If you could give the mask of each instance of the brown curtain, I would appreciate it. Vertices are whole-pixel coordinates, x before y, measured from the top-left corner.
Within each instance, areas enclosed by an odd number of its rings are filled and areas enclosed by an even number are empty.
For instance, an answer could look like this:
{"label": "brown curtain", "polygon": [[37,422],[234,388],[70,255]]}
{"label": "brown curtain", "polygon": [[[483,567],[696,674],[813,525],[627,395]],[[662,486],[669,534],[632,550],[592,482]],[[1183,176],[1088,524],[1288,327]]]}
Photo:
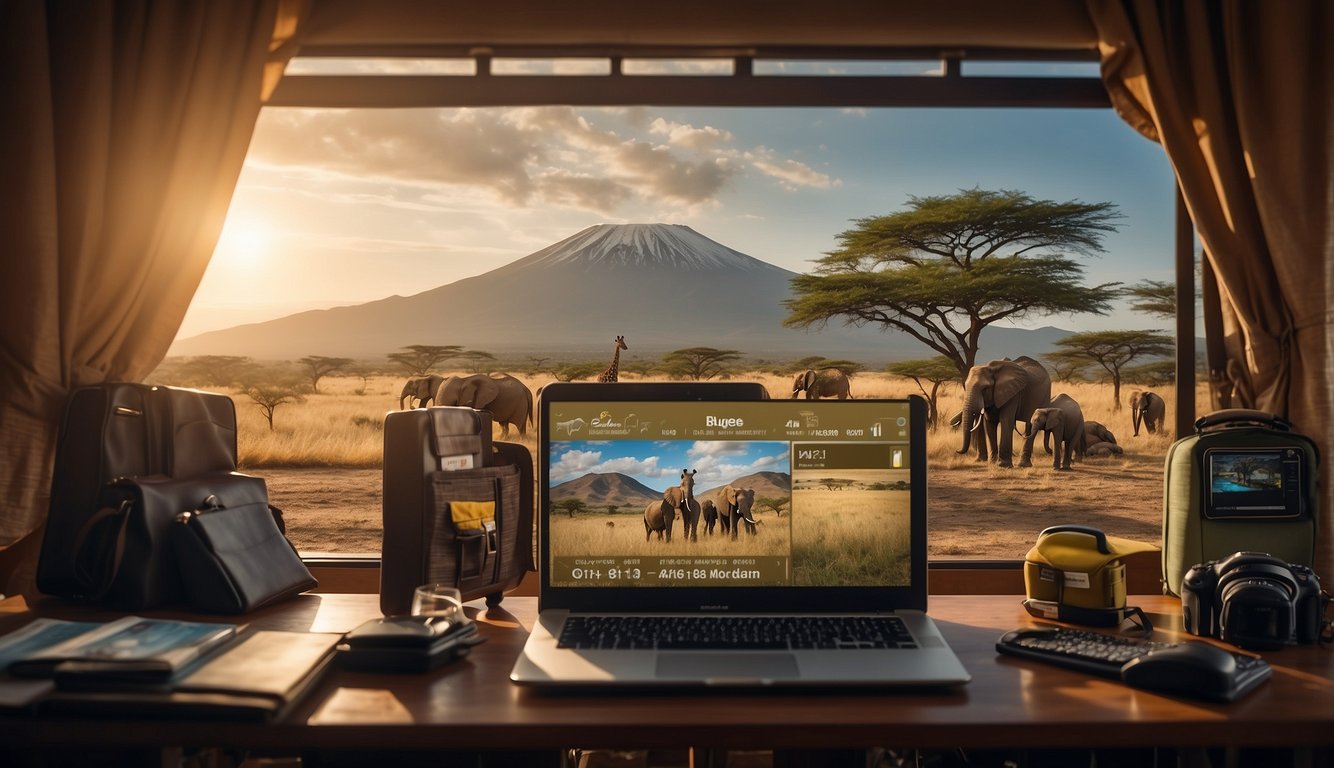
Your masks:
{"label": "brown curtain", "polygon": [[176,332],[215,246],[261,105],[262,88],[277,82],[303,5],[272,0],[190,2],[17,0],[0,4],[0,110],[1,230],[4,234],[0,310],[0,549],[34,531],[44,521],[56,431],[64,399],[71,387],[108,380],[140,380],[159,364]]}
{"label": "brown curtain", "polygon": [[[1329,474],[1331,415],[1331,273],[1334,257],[1331,209],[1334,205],[1334,135],[1330,121],[1334,7],[1325,0],[1277,0],[1263,3],[1246,0],[1089,0],[1090,12],[1098,31],[1103,77],[1119,115],[1146,136],[1162,143],[1171,162],[1216,281],[1223,342],[1213,348],[1226,359],[1210,360],[1214,406],[1250,407],[1284,415],[1319,442],[1324,461],[1321,505],[1326,516],[1331,508]],[[1325,573],[1334,562],[1334,537],[1325,525],[1318,560]]]}

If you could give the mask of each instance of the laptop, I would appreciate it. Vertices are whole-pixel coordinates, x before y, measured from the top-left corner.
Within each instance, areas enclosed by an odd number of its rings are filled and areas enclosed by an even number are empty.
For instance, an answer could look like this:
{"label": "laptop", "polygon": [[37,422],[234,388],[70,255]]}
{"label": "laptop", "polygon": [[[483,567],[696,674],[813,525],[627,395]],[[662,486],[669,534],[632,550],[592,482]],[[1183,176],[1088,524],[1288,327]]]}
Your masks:
{"label": "laptop", "polygon": [[971,679],[926,612],[926,494],[925,401],[916,397],[899,400],[770,400],[760,385],[743,383],[549,384],[541,392],[538,425],[539,617],[510,676],[515,683],[538,686],[953,686]]}

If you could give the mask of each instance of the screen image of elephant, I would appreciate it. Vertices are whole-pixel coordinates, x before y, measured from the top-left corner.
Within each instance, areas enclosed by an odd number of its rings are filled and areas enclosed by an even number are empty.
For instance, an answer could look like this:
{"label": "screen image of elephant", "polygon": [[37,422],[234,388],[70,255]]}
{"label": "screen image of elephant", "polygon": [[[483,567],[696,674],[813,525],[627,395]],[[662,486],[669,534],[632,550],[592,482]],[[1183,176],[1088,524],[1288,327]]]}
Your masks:
{"label": "screen image of elephant", "polygon": [[[607,562],[655,563],[725,565],[743,562],[759,575],[731,586],[907,586],[911,579],[911,471],[903,465],[902,455],[875,444],[841,446],[773,441],[669,441],[623,440],[618,441],[565,441],[551,444],[553,462],[549,475],[549,556],[556,562],[594,562],[598,558],[613,558]],[[792,460],[815,461],[838,468],[791,470]],[[677,468],[694,460],[705,469]],[[765,467],[763,471],[746,473],[740,467]]]}
{"label": "screen image of elephant", "polygon": [[[671,441],[650,440],[576,441],[551,442],[553,461],[549,474],[550,553],[554,557],[617,556],[750,558],[771,576],[765,583],[786,583],[791,546],[790,515],[759,515],[753,503],[758,496],[783,509],[790,508],[789,444],[784,441]],[[737,537],[724,532],[718,518],[728,510],[739,524]],[[704,515],[706,503],[714,514],[712,527]],[[764,467],[762,472],[745,472],[740,467]],[[742,501],[729,505],[728,498]]]}

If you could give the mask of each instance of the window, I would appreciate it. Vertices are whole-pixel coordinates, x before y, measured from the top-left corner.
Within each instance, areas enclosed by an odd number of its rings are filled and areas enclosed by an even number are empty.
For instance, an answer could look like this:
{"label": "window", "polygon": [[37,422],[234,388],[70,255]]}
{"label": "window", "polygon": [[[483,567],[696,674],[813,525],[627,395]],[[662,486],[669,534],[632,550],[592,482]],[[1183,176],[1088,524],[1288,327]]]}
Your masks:
{"label": "window", "polygon": [[[1069,332],[1162,329],[1168,322],[1117,297],[1103,314],[1031,312],[990,324],[976,362],[1025,354],[1043,361],[1054,378],[1050,394],[1068,393],[1115,434],[1123,454],[1090,458],[1058,473],[1038,446],[1030,469],[1001,469],[958,454],[964,438],[945,423],[963,401],[957,377],[891,376],[888,365],[937,353],[904,333],[849,329],[835,316],[823,330],[782,329],[784,295],[741,296],[745,314],[764,328],[743,328],[720,306],[692,306],[688,295],[654,296],[650,273],[588,274],[604,296],[552,310],[538,323],[524,312],[557,287],[515,263],[593,226],[681,224],[721,248],[760,261],[762,274],[809,273],[861,219],[908,211],[918,199],[1018,190],[1036,201],[1107,203],[1116,217],[1089,254],[1052,247],[1077,265],[1079,285],[1173,283],[1173,176],[1159,148],[1130,132],[1109,109],[987,109],[587,107],[558,106],[445,109],[264,109],[214,260],[157,380],[232,390],[239,402],[242,468],[268,478],[272,500],[287,512],[291,535],[303,552],[379,553],[381,422],[396,407],[408,372],[385,357],[410,345],[459,346],[433,372],[510,371],[533,387],[560,377],[592,378],[608,364],[618,334],[629,344],[619,359],[623,378],[669,376],[662,358],[677,348],[704,346],[737,353],[723,375],[761,380],[776,398],[790,395],[794,373],[810,365],[855,363],[854,397],[936,394],[941,418],[931,437],[931,535],[933,559],[1018,559],[1045,525],[1075,521],[1141,540],[1159,536],[1162,457],[1172,438],[1166,428],[1133,436],[1128,393],[1144,385],[1175,402],[1155,354],[1125,364],[1117,409],[1111,383],[1079,380],[1106,372],[1092,363],[1063,367],[1045,358]],[[689,258],[646,229],[642,257]],[[679,309],[680,320],[647,320],[632,308],[644,301]],[[475,314],[456,309],[484,297]],[[631,264],[634,240],[622,252]]]}

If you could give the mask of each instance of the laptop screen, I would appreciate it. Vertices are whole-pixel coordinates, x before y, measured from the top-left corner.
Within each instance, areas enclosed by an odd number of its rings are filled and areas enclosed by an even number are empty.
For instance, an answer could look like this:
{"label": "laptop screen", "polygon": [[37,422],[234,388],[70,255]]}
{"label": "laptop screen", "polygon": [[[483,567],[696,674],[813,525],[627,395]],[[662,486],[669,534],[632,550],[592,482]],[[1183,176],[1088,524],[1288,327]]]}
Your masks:
{"label": "laptop screen", "polygon": [[716,400],[706,387],[698,389],[702,398],[621,399],[619,389],[595,391],[578,386],[549,388],[542,396],[539,481],[544,606],[596,610],[870,610],[925,607],[925,487],[924,402],[917,400]]}

